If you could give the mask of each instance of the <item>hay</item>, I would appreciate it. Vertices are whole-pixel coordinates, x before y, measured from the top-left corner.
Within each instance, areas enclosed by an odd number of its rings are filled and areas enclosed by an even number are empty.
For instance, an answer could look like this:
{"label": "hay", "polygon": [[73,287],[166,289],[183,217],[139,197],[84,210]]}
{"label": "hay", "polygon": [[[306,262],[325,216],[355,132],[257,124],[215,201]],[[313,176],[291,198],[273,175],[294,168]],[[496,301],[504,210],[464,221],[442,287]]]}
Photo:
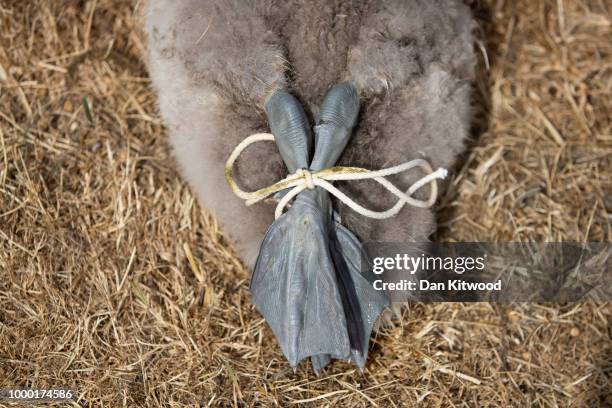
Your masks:
{"label": "hay", "polygon": [[[179,176],[169,150],[142,59],[141,2],[114,0],[52,2],[12,0],[0,4],[0,387],[69,387],[77,390],[80,406],[288,406],[300,402],[313,406],[516,406],[612,406],[611,305],[582,304],[557,306],[523,305],[509,307],[486,304],[421,304],[410,307],[395,327],[378,331],[364,375],[347,363],[336,362],[318,379],[305,364],[293,375],[265,323],[249,304],[248,273],[234,255],[212,217],[199,207],[193,193]],[[477,86],[473,142],[440,204],[438,240],[491,240],[612,241],[612,174],[612,36],[610,4],[603,1],[525,1],[492,1],[472,5],[481,25],[482,74]]]}

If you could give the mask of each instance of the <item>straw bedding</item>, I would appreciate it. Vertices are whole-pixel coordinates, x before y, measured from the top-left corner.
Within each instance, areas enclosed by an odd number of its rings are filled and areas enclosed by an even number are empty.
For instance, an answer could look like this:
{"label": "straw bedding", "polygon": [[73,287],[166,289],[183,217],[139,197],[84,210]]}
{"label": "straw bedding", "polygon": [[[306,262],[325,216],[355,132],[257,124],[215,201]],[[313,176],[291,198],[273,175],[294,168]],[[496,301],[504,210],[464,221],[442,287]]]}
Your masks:
{"label": "straw bedding", "polygon": [[[286,406],[300,402],[313,406],[550,406],[612,406],[612,348],[609,304],[533,305],[455,304],[416,304],[406,309],[402,318],[376,334],[364,374],[345,362],[336,362],[318,379],[306,364],[293,374],[266,324],[250,305],[248,290],[249,275],[212,217],[198,202],[175,168],[143,62],[142,3],[137,1],[99,0],[62,2],[5,0],[0,3],[0,387],[74,388],[81,406]],[[481,28],[476,46],[481,56],[479,79],[474,86],[473,138],[438,206],[439,240],[477,241],[612,241],[612,5],[605,1],[488,1],[471,4]]]}

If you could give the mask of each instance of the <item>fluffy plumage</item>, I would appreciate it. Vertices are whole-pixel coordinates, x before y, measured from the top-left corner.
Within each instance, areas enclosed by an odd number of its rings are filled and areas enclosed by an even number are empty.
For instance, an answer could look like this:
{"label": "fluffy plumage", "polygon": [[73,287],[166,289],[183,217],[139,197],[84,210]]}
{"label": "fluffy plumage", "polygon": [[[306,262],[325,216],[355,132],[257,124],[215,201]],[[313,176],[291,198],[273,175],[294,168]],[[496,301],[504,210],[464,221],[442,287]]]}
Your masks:
{"label": "fluffy plumage", "polygon": [[[474,24],[468,8],[457,0],[298,1],[256,0],[248,3],[238,0],[149,0],[146,25],[149,41],[148,66],[177,159],[184,175],[197,192],[203,205],[214,212],[248,264],[253,263],[266,230],[273,220],[273,203],[248,207],[231,192],[224,179],[223,165],[233,148],[245,137],[255,132],[269,131],[263,109],[266,98],[278,89],[288,89],[301,100],[310,117],[315,116],[324,95],[331,86],[348,79],[358,86],[362,98],[359,126],[337,164],[378,169],[418,157],[426,158],[434,166],[450,166],[463,147],[470,120],[469,90],[474,71],[472,32]],[[364,218],[340,204],[338,208],[343,223],[363,241],[374,240],[398,241],[425,240],[434,230],[434,219],[430,209],[405,208],[397,217],[384,221]],[[262,143],[246,151],[236,167],[237,178],[247,190],[262,187],[287,175],[275,145]],[[390,207],[395,199],[374,182],[361,182],[338,186],[359,202],[378,210]],[[405,186],[423,174],[394,181]]]}

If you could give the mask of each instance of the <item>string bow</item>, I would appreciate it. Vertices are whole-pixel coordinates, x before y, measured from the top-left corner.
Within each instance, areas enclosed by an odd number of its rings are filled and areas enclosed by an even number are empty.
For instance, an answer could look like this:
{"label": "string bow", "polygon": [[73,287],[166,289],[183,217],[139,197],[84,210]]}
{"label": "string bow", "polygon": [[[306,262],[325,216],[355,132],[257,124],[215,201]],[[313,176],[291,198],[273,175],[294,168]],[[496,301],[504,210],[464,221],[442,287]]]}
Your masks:
{"label": "string bow", "polygon": [[[421,208],[429,208],[435,203],[438,190],[436,180],[445,178],[449,172],[444,168],[438,168],[435,172],[426,160],[420,159],[414,159],[398,165],[374,171],[358,167],[335,166],[312,172],[307,169],[300,169],[281,180],[269,186],[250,192],[240,189],[233,176],[233,167],[235,162],[245,149],[252,144],[263,141],[275,141],[274,135],[267,133],[258,133],[245,138],[232,152],[225,165],[225,173],[226,179],[233,192],[245,201],[247,206],[253,205],[278,192],[287,189],[291,189],[277,204],[275,211],[275,219],[279,218],[291,200],[305,189],[322,188],[356,212],[364,216],[375,219],[388,219],[398,214],[406,204]],[[397,202],[390,208],[384,211],[376,211],[363,207],[333,185],[332,181],[351,181],[354,180],[375,180],[398,198]],[[389,181],[385,177],[408,171],[418,166],[428,174],[415,182],[404,192]],[[426,184],[432,184],[428,200],[418,200],[411,196]]]}

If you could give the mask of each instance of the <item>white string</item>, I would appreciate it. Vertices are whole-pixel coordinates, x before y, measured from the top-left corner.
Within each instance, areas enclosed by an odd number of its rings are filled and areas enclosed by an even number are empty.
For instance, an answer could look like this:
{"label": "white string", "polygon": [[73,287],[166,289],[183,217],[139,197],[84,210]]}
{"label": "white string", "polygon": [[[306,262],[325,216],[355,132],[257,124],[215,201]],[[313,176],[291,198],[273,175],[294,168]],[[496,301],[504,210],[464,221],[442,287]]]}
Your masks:
{"label": "white string", "polygon": [[[437,179],[444,179],[448,173],[445,168],[440,168],[434,171],[426,160],[420,159],[415,159],[396,166],[374,171],[356,167],[333,167],[314,172],[305,169],[301,169],[272,185],[253,192],[245,192],[239,188],[233,177],[233,165],[242,152],[251,144],[262,141],[274,141],[274,135],[267,133],[258,133],[248,137],[238,144],[228,159],[225,166],[225,176],[233,192],[239,197],[245,200],[247,207],[254,204],[281,190],[290,189],[288,193],[278,202],[275,212],[275,218],[280,217],[285,208],[294,197],[307,188],[321,187],[356,212],[367,217],[377,219],[386,219],[397,215],[406,204],[422,208],[429,208],[435,203],[437,196]],[[376,181],[397,197],[398,201],[390,208],[384,211],[374,211],[361,206],[333,185],[331,181],[365,180],[370,179]],[[409,187],[404,193],[384,177],[405,172],[415,167],[419,167],[428,173]],[[430,195],[427,200],[418,200],[410,196],[426,184],[431,184]]]}

